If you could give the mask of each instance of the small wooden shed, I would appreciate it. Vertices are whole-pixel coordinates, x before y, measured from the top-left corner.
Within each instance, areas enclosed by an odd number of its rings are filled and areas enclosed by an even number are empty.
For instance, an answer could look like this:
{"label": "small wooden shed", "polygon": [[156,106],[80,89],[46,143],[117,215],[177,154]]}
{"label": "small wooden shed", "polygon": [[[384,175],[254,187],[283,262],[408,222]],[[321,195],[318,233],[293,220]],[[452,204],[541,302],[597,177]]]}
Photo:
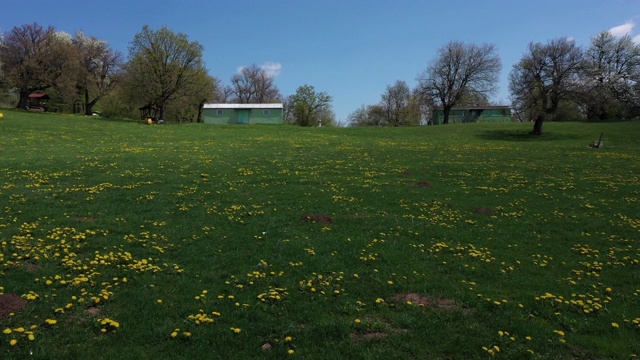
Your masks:
{"label": "small wooden shed", "polygon": [[146,121],[147,119],[151,119],[154,123],[155,122],[160,119],[159,118],[160,114],[160,109],[157,105],[153,104],[148,104],[144,106],[139,108],[141,120]]}
{"label": "small wooden shed", "polygon": [[283,103],[275,103],[273,104],[204,104],[203,111],[204,123],[213,124],[283,124]]}
{"label": "small wooden shed", "polygon": [[32,93],[28,95],[29,99],[29,104],[28,108],[32,111],[40,111],[44,112],[48,110],[47,102],[51,98],[45,93]]}

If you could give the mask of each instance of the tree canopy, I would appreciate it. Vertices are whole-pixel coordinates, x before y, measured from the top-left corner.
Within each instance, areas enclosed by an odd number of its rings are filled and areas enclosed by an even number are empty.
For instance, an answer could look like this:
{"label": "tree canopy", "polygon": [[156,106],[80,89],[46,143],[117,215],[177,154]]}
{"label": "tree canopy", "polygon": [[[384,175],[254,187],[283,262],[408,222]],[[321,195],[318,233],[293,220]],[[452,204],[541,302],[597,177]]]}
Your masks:
{"label": "tree canopy", "polygon": [[240,71],[231,77],[231,86],[228,87],[227,93],[231,95],[231,101],[238,103],[271,103],[281,101],[282,97],[278,88],[274,82],[273,76],[261,67],[254,64],[248,67],[242,67]]}
{"label": "tree canopy", "polygon": [[62,36],[52,27],[45,28],[35,23],[15,27],[5,34],[0,45],[0,62],[7,84],[18,89],[19,95],[18,108],[24,108],[28,106],[29,94],[35,91],[43,91],[59,84],[64,76],[68,76],[73,72],[71,67],[73,55],[72,47],[68,39]]}
{"label": "tree canopy", "polygon": [[306,84],[297,88],[296,93],[288,98],[289,104],[292,110],[293,118],[294,123],[301,126],[315,126],[320,125],[324,119],[327,126],[326,120],[331,119],[331,105],[332,97],[325,92],[316,92],[313,86]]}
{"label": "tree canopy", "polygon": [[183,96],[197,95],[201,88],[202,83],[207,81],[207,73],[202,58],[203,46],[195,41],[189,41],[188,36],[182,33],[175,33],[165,26],[156,31],[145,25],[140,33],[136,34],[129,48],[129,60],[125,67],[127,71],[127,87],[130,95],[151,104],[158,106],[160,110],[160,119],[164,119],[166,105],[171,101]]}
{"label": "tree canopy", "polygon": [[538,135],[542,134],[542,124],[548,118],[554,121],[562,101],[569,101],[577,99],[580,87],[579,76],[582,65],[582,50],[576,45],[574,41],[567,38],[558,38],[545,43],[530,43],[527,51],[519,62],[513,66],[509,79],[509,85],[514,104],[519,111],[527,111],[535,122],[532,133]]}
{"label": "tree canopy", "polygon": [[76,87],[79,94],[83,98],[85,111],[86,115],[93,115],[93,106],[103,97],[117,85],[119,77],[118,71],[122,65],[122,55],[118,52],[111,49],[106,42],[98,39],[94,37],[88,36],[81,32],[76,32],[73,42],[79,64],[77,73]]}
{"label": "tree canopy", "polygon": [[638,100],[639,90],[637,85],[640,81],[640,45],[634,43],[630,36],[626,35],[619,38],[614,37],[610,32],[605,31],[592,38],[590,46],[584,54],[583,81],[583,87],[581,102],[584,106],[586,116],[590,119],[605,120],[613,118],[627,118],[635,116],[640,105]]}
{"label": "tree canopy", "polygon": [[447,125],[451,108],[458,104],[463,95],[471,93],[485,94],[492,94],[497,90],[498,78],[502,65],[495,44],[484,44],[480,45],[463,43],[458,41],[452,41],[440,48],[436,58],[429,64],[427,68],[418,79],[421,89],[443,108],[443,123]]}

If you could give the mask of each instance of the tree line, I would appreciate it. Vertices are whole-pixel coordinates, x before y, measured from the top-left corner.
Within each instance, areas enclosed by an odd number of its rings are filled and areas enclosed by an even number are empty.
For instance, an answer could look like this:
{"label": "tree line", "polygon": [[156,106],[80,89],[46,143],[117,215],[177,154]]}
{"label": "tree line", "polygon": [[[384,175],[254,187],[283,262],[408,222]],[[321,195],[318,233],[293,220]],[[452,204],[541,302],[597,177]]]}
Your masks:
{"label": "tree line", "polygon": [[[634,43],[630,36],[614,37],[609,31],[604,31],[591,39],[589,47],[585,49],[579,47],[571,38],[556,38],[545,43],[535,42],[530,43],[519,62],[514,65],[509,75],[509,87],[515,118],[520,121],[532,121],[534,125],[532,133],[538,135],[542,133],[543,121],[632,119],[640,116],[640,45]],[[437,55],[417,78],[418,84],[412,91],[404,81],[398,81],[392,86],[387,87],[378,104],[361,107],[349,115],[349,124],[353,126],[391,126],[412,125],[428,122],[434,109],[443,110],[443,124],[448,123],[450,110],[455,106],[480,106],[489,105],[489,97],[496,92],[497,79],[502,66],[494,44],[479,45],[452,41],[439,49]]]}
{"label": "tree line", "polygon": [[[243,68],[232,76],[228,85],[208,73],[202,57],[204,47],[196,41],[190,41],[186,34],[176,33],[165,27],[155,30],[146,25],[131,41],[126,62],[122,54],[110,48],[107,42],[80,32],[70,35],[51,27],[45,28],[35,23],[15,27],[0,37],[0,94],[5,98],[15,98],[16,108],[26,108],[29,103],[29,93],[46,91],[53,93],[56,101],[69,111],[80,108],[88,115],[93,114],[98,102],[103,115],[136,117],[138,106],[152,104],[160,109],[160,118],[191,122],[202,122],[202,105],[207,102],[240,103],[284,103],[284,121],[304,126],[331,125],[336,122],[331,105],[332,97],[307,84],[298,87],[295,94],[283,96],[274,81],[274,76],[263,68],[254,64]],[[592,38],[589,47],[582,49],[570,38],[556,38],[545,43],[531,42],[518,62],[513,66],[509,75],[509,89],[516,120],[534,122],[533,134],[541,134],[543,121],[628,119],[640,116],[640,45],[634,43],[630,36],[615,37],[606,30]],[[485,106],[497,90],[498,78],[502,65],[496,46],[490,43],[478,44],[451,41],[439,49],[436,55],[416,78],[417,86],[412,89],[402,79],[386,87],[377,104],[361,106],[349,115],[348,124],[352,126],[405,126],[429,124],[434,109],[443,111],[443,123],[447,124],[452,107],[468,105]]]}
{"label": "tree line", "polygon": [[166,27],[155,30],[145,25],[129,44],[129,53],[126,61],[121,53],[110,48],[107,42],[77,31],[72,35],[34,23],[14,27],[0,38],[0,93],[5,103],[12,100],[17,108],[29,108],[29,94],[47,92],[59,111],[76,112],[79,108],[87,115],[93,115],[98,104],[102,115],[136,118],[139,106],[152,105],[159,110],[159,119],[171,119],[181,122],[203,122],[202,107],[208,102],[245,103],[269,103],[284,102],[287,122],[307,126],[334,124],[335,116],[331,109],[331,96],[306,84],[299,87],[294,95],[283,97],[274,82],[274,77],[261,67],[254,65],[244,67],[230,78],[230,85],[223,85],[220,79],[210,75],[203,61],[204,47],[196,41],[190,41],[186,34],[174,32]]}

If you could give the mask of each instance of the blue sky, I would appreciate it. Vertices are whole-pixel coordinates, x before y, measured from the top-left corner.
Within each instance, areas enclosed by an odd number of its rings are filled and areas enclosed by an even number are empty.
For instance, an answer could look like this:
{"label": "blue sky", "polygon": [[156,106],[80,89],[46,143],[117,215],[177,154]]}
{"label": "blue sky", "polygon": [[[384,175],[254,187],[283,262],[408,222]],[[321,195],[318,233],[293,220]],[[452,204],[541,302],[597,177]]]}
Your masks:
{"label": "blue sky", "polygon": [[498,93],[493,100],[505,104],[509,103],[507,79],[512,66],[519,61],[529,42],[542,42],[559,37],[572,37],[579,45],[587,46],[591,37],[607,29],[618,35],[628,33],[640,42],[640,0],[459,0],[437,1],[399,0],[243,0],[229,1],[189,0],[89,0],[44,0],[25,2],[14,0],[0,0],[0,30],[5,32],[16,26],[34,22],[70,33],[81,30],[86,34],[108,41],[111,47],[127,55],[129,43],[146,23],[154,29],[166,26],[175,32],[181,32],[204,46],[204,59],[210,74],[227,83],[239,67],[257,64],[274,71],[276,84],[284,95],[292,95],[299,85],[309,84],[333,97],[333,108],[339,121],[345,121],[348,115],[361,105],[377,103],[386,86],[403,79],[413,88],[416,84],[416,78],[435,56],[438,49],[451,40],[478,43],[496,43],[503,64]]}

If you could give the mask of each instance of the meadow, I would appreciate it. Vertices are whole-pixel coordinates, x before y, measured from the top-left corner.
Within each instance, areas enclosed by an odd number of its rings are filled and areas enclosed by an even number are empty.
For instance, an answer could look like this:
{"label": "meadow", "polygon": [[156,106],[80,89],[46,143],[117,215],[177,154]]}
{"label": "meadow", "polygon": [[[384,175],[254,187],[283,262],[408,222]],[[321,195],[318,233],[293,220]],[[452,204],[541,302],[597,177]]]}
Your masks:
{"label": "meadow", "polygon": [[[136,122],[4,110],[0,130],[0,359],[214,359],[333,359],[456,359],[487,358],[576,359],[637,358],[640,354],[640,122],[582,123],[545,123],[543,137],[530,137],[531,124],[466,124],[412,128],[306,128],[283,126],[144,125]],[[587,147],[603,133],[604,148]]]}

